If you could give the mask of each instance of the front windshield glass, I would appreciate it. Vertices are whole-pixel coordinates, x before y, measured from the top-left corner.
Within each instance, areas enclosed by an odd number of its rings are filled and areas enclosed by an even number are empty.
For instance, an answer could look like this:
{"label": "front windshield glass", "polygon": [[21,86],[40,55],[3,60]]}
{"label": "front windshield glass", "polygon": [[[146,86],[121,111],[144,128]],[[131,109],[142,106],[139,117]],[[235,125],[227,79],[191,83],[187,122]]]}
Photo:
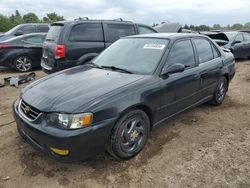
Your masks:
{"label": "front windshield glass", "polygon": [[18,25],[14,27],[5,33],[6,35],[11,34],[12,34],[12,32],[16,30],[19,26],[20,25]]}
{"label": "front windshield glass", "polygon": [[98,57],[92,61],[99,66],[110,67],[115,67],[121,69],[125,69],[133,73],[144,74],[149,74],[153,72],[157,66],[159,62],[168,43],[168,39],[146,38],[126,38],[119,40],[113,44],[98,56]]}
{"label": "front windshield glass", "polygon": [[237,32],[225,32],[226,35],[229,40],[229,41],[233,41],[235,37],[237,34]]}

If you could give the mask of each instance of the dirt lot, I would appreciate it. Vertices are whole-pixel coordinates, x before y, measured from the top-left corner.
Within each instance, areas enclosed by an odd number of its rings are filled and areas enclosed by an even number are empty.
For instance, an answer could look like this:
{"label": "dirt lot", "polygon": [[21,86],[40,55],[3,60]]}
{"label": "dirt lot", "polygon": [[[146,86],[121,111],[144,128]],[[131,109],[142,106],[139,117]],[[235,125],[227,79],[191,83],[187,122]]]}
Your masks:
{"label": "dirt lot", "polygon": [[[215,107],[204,105],[184,113],[173,120],[158,128],[153,131],[146,147],[138,156],[128,161],[121,162],[117,161],[105,154],[100,155],[93,159],[87,161],[76,163],[61,163],[40,154],[35,151],[19,137],[12,116],[11,107],[13,100],[17,98],[21,88],[17,89],[8,86],[0,89],[0,187],[97,187],[192,187],[215,187],[250,188],[250,61],[242,60],[237,62],[237,73],[231,85],[223,106]],[[0,73],[0,78],[15,74],[14,72],[4,71]],[[42,77],[44,74],[38,71],[38,77]]]}

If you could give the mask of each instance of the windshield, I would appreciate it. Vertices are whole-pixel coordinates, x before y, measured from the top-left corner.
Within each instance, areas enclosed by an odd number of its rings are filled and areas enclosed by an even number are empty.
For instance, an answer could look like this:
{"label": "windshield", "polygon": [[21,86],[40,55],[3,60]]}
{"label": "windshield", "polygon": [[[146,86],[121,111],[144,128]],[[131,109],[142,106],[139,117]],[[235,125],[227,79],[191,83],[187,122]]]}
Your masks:
{"label": "windshield", "polygon": [[97,58],[93,60],[93,64],[94,63],[100,66],[109,67],[113,66],[122,69],[124,69],[133,73],[144,74],[149,74],[153,72],[158,64],[163,54],[164,50],[168,43],[168,39],[146,38],[124,38],[126,39],[121,39],[116,42],[100,54]]}
{"label": "windshield", "polygon": [[46,41],[52,41],[57,42],[59,36],[61,31],[62,27],[61,25],[52,25],[49,30],[46,37]]}
{"label": "windshield", "polygon": [[228,37],[229,41],[233,41],[235,37],[237,34],[237,32],[225,32],[226,36]]}
{"label": "windshield", "polygon": [[7,35],[12,34],[16,29],[20,27],[20,25],[18,25],[14,27],[5,33]]}

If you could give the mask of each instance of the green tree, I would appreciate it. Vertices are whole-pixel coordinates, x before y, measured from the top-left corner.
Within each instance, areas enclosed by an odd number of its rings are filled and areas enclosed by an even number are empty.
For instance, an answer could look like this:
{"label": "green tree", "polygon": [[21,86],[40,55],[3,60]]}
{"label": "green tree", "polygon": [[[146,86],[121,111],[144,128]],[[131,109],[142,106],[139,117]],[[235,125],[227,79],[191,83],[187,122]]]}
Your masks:
{"label": "green tree", "polygon": [[244,24],[244,28],[246,29],[250,29],[250,22],[248,22]]}
{"label": "green tree", "polygon": [[214,30],[220,30],[222,28],[220,24],[214,24],[213,27]]}
{"label": "green tree", "polygon": [[36,14],[31,12],[29,13],[28,13],[24,15],[23,16],[23,22],[26,23],[36,23],[40,22],[40,21]]}
{"label": "green tree", "polygon": [[0,14],[0,32],[5,32],[9,30],[11,28],[9,18]]}
{"label": "green tree", "polygon": [[233,24],[231,27],[232,30],[239,30],[243,28],[243,25],[239,23],[235,23],[237,24]]}
{"label": "green tree", "polygon": [[190,29],[190,28],[186,23],[183,28],[186,29]]}
{"label": "green tree", "polygon": [[54,11],[53,13],[48,13],[46,17],[43,17],[43,22],[49,23],[50,22],[62,21],[65,20],[63,16],[61,16],[57,15]]}

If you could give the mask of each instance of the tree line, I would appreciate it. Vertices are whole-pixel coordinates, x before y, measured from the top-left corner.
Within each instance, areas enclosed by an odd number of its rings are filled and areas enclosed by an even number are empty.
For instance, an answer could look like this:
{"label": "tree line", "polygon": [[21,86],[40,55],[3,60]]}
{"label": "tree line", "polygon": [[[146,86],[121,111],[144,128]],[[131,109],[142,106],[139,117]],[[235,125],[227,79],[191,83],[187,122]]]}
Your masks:
{"label": "tree line", "polygon": [[[250,31],[250,22],[248,22],[244,24],[238,23],[237,23],[230,25],[229,24],[225,26],[221,26],[220,24],[215,24],[212,26],[204,25],[200,25],[196,26],[192,24],[190,25],[186,24],[181,28],[186,29],[188,29],[194,31],[205,31],[220,30],[224,31],[229,30],[236,30],[249,29]],[[153,28],[155,26],[161,25],[159,24],[153,24]],[[161,22],[161,24],[167,23],[165,22]]]}
{"label": "tree line", "polygon": [[47,13],[41,20],[35,13],[31,12],[27,13],[28,14],[21,15],[17,9],[14,14],[12,14],[9,16],[7,16],[0,14],[0,32],[5,32],[14,27],[17,25],[24,23],[48,23],[65,20],[63,16],[60,16],[54,12],[50,13]]}

